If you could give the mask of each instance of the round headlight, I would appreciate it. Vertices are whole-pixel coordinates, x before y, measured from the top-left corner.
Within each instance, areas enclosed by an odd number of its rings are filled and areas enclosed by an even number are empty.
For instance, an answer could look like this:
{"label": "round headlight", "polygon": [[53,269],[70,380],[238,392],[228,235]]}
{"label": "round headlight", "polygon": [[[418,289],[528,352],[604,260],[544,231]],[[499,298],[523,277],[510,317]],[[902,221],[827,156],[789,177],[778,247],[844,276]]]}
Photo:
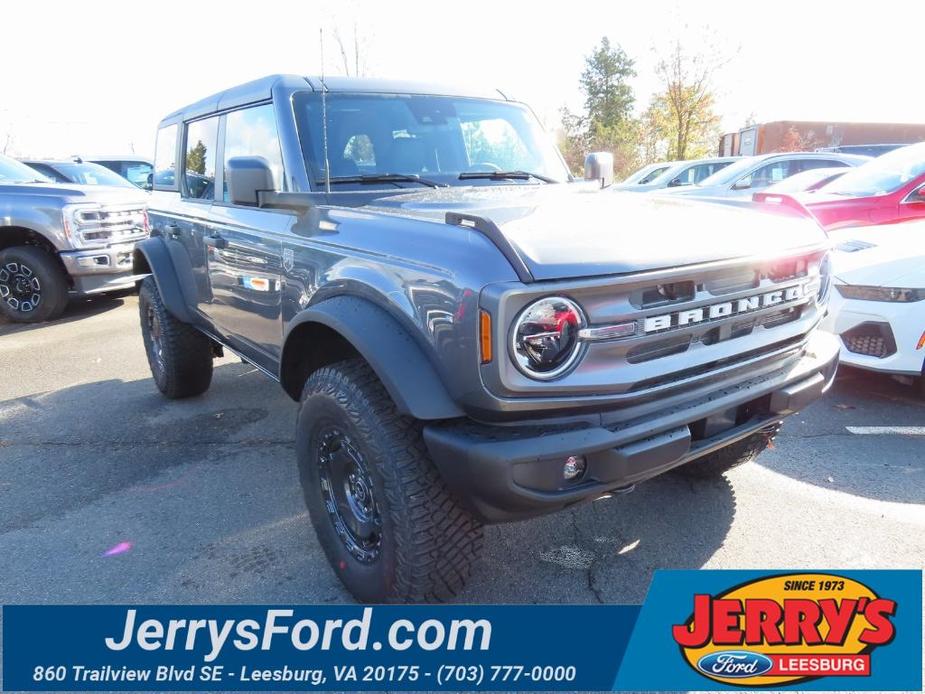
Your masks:
{"label": "round headlight", "polygon": [[578,337],[579,330],[585,326],[585,318],[579,306],[571,300],[560,297],[546,297],[535,302],[523,310],[515,322],[512,333],[512,356],[519,370],[531,378],[542,380],[550,380],[561,375],[572,366],[579,354],[581,346]]}

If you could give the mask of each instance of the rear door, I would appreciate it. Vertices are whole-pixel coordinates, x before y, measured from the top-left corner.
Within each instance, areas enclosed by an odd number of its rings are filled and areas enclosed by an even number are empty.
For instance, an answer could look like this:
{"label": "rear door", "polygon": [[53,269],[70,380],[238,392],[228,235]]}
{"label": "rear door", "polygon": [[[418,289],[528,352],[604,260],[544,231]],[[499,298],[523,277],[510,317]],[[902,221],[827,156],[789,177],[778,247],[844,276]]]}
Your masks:
{"label": "rear door", "polygon": [[220,131],[220,164],[216,182],[218,194],[210,207],[208,223],[203,225],[201,240],[205,253],[210,299],[199,307],[230,346],[262,368],[276,374],[282,334],[281,302],[281,261],[283,242],[298,219],[295,213],[233,204],[227,192],[226,178],[227,160],[237,156],[261,156],[270,164],[277,190],[283,185],[283,167],[274,107],[269,103],[231,111],[224,115]]}

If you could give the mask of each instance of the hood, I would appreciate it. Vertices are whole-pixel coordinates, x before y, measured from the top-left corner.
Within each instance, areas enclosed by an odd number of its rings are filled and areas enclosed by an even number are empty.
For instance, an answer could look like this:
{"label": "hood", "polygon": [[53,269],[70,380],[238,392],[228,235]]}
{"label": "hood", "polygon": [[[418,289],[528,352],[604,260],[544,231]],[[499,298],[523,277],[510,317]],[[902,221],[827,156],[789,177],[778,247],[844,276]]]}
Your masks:
{"label": "hood", "polygon": [[646,196],[602,190],[595,185],[567,184],[560,185],[445,188],[379,199],[362,209],[442,222],[448,210],[491,219],[519,253],[536,279],[545,280],[639,272],[711,261],[770,254],[826,243],[825,233],[813,220],[800,216],[764,212],[750,203],[712,203],[678,197]]}
{"label": "hood", "polygon": [[844,284],[871,286],[909,287],[914,288],[925,287],[925,221],[910,221],[905,223],[833,231],[830,235],[835,247],[833,258],[833,273],[837,281]]}
{"label": "hood", "polygon": [[0,185],[0,195],[7,194],[13,194],[18,197],[31,196],[46,198],[56,198],[66,202],[94,202],[102,204],[138,204],[142,206],[146,205],[148,201],[148,195],[139,189],[123,187],[70,184],[36,183]]}

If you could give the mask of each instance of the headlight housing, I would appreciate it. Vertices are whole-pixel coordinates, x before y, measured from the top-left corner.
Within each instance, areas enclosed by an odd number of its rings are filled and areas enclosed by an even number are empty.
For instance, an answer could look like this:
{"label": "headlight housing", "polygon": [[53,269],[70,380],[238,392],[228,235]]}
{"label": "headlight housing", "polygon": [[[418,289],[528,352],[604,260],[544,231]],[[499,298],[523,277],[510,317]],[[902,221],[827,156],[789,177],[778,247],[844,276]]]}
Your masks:
{"label": "headlight housing", "polygon": [[79,204],[65,205],[62,209],[64,231],[75,248],[91,248],[104,247],[112,243],[126,242],[143,238],[148,235],[148,221],[146,212],[143,207],[104,207],[98,204]]}
{"label": "headlight housing", "polygon": [[512,358],[518,369],[528,377],[538,380],[552,380],[562,375],[574,365],[583,349],[579,337],[579,332],[586,324],[585,316],[578,304],[564,297],[553,296],[539,299],[522,310],[512,328],[511,336]]}
{"label": "headlight housing", "polygon": [[844,298],[860,300],[903,303],[916,302],[925,299],[925,289],[919,288],[904,288],[850,285],[836,285],[836,289]]}

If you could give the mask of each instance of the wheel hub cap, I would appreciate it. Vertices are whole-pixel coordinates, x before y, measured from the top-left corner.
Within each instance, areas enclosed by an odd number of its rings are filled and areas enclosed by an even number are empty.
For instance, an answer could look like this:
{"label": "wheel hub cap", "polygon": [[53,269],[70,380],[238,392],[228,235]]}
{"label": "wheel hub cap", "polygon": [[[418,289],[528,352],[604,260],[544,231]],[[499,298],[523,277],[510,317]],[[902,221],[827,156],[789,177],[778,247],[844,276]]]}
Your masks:
{"label": "wheel hub cap", "polygon": [[33,311],[41,301],[41,283],[30,267],[18,262],[10,262],[0,268],[0,300],[4,301],[14,310],[25,313]]}
{"label": "wheel hub cap", "polygon": [[382,525],[380,512],[374,495],[372,482],[364,458],[345,433],[336,427],[330,427],[323,431],[318,440],[317,454],[323,497],[326,509],[336,531],[347,550],[360,562],[370,563],[378,559],[382,538]]}

